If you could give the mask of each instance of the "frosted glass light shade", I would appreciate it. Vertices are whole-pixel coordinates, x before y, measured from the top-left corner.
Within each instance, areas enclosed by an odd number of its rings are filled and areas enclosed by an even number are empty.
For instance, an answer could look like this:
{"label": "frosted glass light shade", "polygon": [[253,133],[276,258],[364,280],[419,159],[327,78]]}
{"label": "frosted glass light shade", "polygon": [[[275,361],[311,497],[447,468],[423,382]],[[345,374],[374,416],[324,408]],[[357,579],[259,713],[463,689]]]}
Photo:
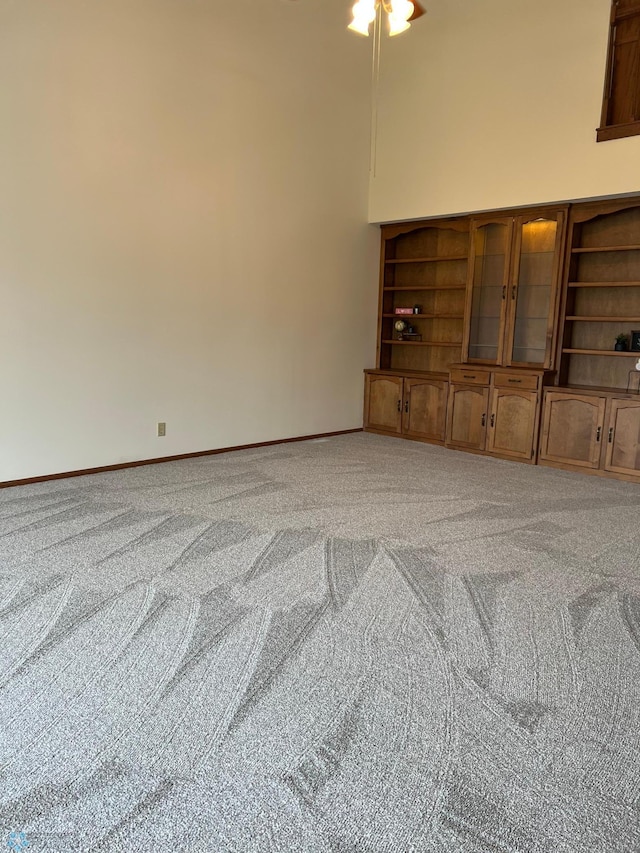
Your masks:
{"label": "frosted glass light shade", "polygon": [[394,36],[403,32],[410,28],[410,23],[404,19],[398,18],[391,14],[389,16],[389,35]]}
{"label": "frosted glass light shade", "polygon": [[376,0],[358,0],[352,8],[353,19],[347,28],[353,31],[368,37],[370,24],[375,20],[376,14]]}
{"label": "frosted glass light shade", "polygon": [[405,31],[410,27],[409,19],[412,15],[414,11],[414,4],[408,0],[392,0],[391,7],[389,14],[389,35],[393,36]]}

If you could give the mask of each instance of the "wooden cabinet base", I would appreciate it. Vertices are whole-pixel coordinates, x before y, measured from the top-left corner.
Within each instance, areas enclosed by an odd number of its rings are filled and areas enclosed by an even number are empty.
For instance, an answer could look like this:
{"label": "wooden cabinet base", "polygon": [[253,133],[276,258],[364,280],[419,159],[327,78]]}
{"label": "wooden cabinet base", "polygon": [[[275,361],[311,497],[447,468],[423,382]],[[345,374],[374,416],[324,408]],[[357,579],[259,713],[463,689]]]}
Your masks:
{"label": "wooden cabinet base", "polygon": [[550,467],[578,474],[584,474],[611,479],[620,480],[636,483],[640,483],[640,473],[637,475],[631,475],[619,473],[602,469],[586,468],[568,464],[541,459],[537,463],[542,467]]}
{"label": "wooden cabinet base", "polygon": [[612,389],[567,388],[549,389],[545,394],[542,433],[540,445],[540,464],[583,473],[635,482],[640,482],[640,397]]}
{"label": "wooden cabinet base", "polygon": [[448,383],[446,376],[439,374],[405,375],[399,372],[370,370],[365,373],[364,430],[386,435],[397,436],[430,443],[443,444],[445,439]]}
{"label": "wooden cabinet base", "polygon": [[494,367],[489,369],[466,365],[453,365],[450,372],[450,382],[446,445],[450,447],[535,465],[542,389],[552,379],[553,373],[543,370]]}
{"label": "wooden cabinet base", "polygon": [[364,426],[363,431],[385,436],[424,443],[444,446],[446,442],[442,439],[428,438],[410,434],[400,434]]}
{"label": "wooden cabinet base", "polygon": [[[546,371],[496,369],[458,374],[455,367],[451,374],[469,384],[449,383],[443,374],[423,374],[374,369],[365,371],[364,432],[443,446],[454,450],[561,469],[566,471],[640,483],[640,395],[615,390],[546,386],[552,375]],[[544,394],[539,452],[538,437],[541,403]]]}

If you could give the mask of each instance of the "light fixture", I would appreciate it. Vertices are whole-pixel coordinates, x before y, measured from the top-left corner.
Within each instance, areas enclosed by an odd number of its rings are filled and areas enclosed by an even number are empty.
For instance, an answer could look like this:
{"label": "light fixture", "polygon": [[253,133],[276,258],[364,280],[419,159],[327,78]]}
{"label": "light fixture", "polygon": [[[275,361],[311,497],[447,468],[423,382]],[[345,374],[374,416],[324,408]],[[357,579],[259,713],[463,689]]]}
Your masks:
{"label": "light fixture", "polygon": [[391,37],[406,31],[414,20],[425,14],[425,10],[417,0],[357,0],[352,8],[352,20],[347,29],[368,37],[373,23],[372,57],[371,96],[370,149],[370,173],[376,178],[378,124],[378,109],[381,51],[382,16],[386,14],[388,21],[388,32]]}
{"label": "light fixture", "polygon": [[416,0],[376,0],[357,0],[352,10],[353,19],[348,28],[353,31],[365,36],[369,35],[371,25],[383,10],[388,15],[389,35],[393,36],[402,33],[410,27],[412,21],[424,14],[424,10]]}

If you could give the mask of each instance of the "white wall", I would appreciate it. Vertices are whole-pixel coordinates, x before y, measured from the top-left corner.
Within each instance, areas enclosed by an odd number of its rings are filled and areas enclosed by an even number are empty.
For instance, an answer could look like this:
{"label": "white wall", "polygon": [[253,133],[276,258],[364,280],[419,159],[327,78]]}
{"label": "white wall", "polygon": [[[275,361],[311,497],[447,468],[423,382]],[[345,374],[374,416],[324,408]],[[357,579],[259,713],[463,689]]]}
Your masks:
{"label": "white wall", "polygon": [[[18,0],[0,0],[0,481],[168,455],[362,426],[362,368],[374,364],[378,230],[367,224],[370,47],[346,32],[348,5],[340,0],[232,0]],[[167,438],[155,438],[156,421],[167,421]]]}
{"label": "white wall", "polygon": [[422,1],[428,11],[408,32],[396,38],[383,40],[375,178],[371,182],[370,220],[380,222],[640,191],[640,137],[595,144],[595,129],[599,124],[604,79],[610,0],[434,0]]}

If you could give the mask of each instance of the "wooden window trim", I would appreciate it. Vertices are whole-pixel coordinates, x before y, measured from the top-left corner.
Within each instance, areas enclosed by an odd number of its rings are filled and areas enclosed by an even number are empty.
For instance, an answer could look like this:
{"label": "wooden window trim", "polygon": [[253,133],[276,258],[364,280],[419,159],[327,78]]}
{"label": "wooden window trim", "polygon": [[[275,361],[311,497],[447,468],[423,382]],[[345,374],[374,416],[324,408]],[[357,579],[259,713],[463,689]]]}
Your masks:
{"label": "wooden window trim", "polygon": [[612,0],[610,16],[608,50],[600,127],[596,131],[596,141],[600,142],[640,135],[640,115],[636,120],[615,124],[609,123],[609,114],[612,96],[616,82],[614,78],[614,69],[616,38],[616,27],[622,22],[640,16],[640,1],[620,10],[618,0]]}
{"label": "wooden window trim", "polygon": [[599,142],[628,137],[636,135],[640,135],[640,120],[631,123],[599,127],[596,132],[596,141]]}

